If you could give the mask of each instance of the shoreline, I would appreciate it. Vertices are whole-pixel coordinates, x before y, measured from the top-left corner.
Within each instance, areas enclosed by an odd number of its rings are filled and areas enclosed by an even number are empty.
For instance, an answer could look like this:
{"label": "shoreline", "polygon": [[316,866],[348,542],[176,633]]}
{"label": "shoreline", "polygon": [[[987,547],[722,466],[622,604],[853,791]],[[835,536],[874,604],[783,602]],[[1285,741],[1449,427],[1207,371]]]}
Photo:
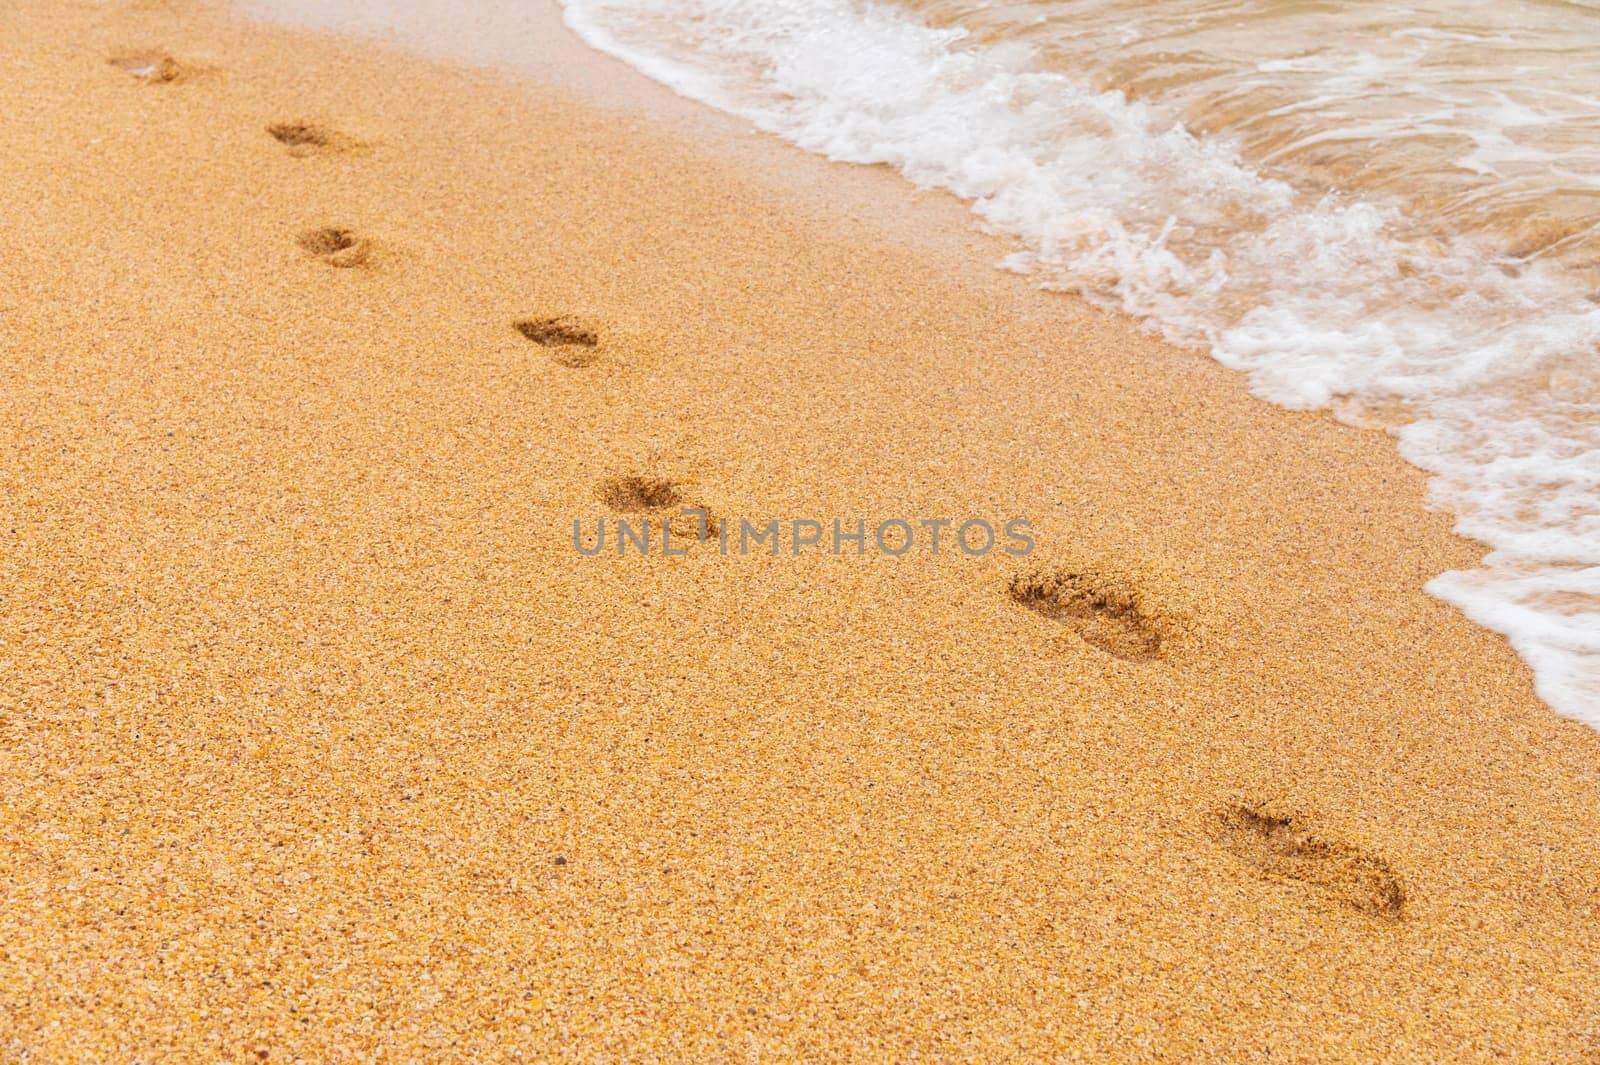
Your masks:
{"label": "shoreline", "polygon": [[[1545,708],[1506,642],[1420,590],[1426,578],[1482,556],[1423,504],[1425,478],[1381,434],[1267,406],[1231,370],[990,266],[960,204],[931,195],[908,210],[893,173],[832,165],[706,112],[704,138],[522,79],[175,3],[21,12],[3,145],[19,168],[0,215],[13,254],[0,271],[9,350],[0,402],[0,526],[13,531],[0,571],[4,906],[0,913],[1,1056],[53,1060],[215,1056],[227,1060],[957,1059],[1201,1061],[1580,1060],[1599,1051],[1600,735]],[[682,504],[725,518],[1028,518],[1038,546],[1024,561],[1006,555],[581,557],[569,541],[574,517],[664,514]],[[175,78],[150,80],[147,49],[175,60]]]}
{"label": "shoreline", "polygon": [[[948,269],[992,281],[996,262],[1017,250],[1012,241],[977,229],[969,204],[944,190],[915,188],[888,165],[839,165],[755,128],[744,119],[682,96],[619,59],[588,46],[566,25],[558,0],[538,0],[526,6],[510,2],[478,5],[479,22],[461,19],[446,0],[417,0],[404,11],[370,10],[360,0],[328,6],[309,0],[238,0],[236,17],[283,31],[321,34],[355,48],[379,48],[431,64],[477,71],[504,82],[523,83],[609,115],[631,128],[713,158],[814,226],[833,228],[842,220],[870,229],[877,237],[940,259]],[[1019,290],[1032,292],[1033,282],[1019,276]],[[917,205],[914,213],[904,210],[908,199]]]}

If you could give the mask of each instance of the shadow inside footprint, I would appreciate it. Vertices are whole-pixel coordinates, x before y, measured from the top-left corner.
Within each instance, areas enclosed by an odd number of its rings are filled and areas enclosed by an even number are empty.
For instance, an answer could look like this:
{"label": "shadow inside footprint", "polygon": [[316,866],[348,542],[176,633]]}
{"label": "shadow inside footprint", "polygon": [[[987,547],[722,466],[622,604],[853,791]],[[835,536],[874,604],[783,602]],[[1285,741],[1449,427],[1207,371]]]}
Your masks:
{"label": "shadow inside footprint", "polygon": [[644,512],[660,510],[680,504],[683,498],[676,485],[666,478],[647,476],[627,476],[607,479],[601,483],[598,493],[600,500],[613,510],[624,512]]}
{"label": "shadow inside footprint", "polygon": [[282,122],[269,125],[266,130],[275,140],[289,148],[290,155],[301,156],[322,152],[334,152],[348,150],[358,146],[358,142],[353,138],[318,124],[306,122]]}
{"label": "shadow inside footprint", "polygon": [[1128,661],[1148,661],[1162,657],[1163,632],[1158,619],[1146,608],[1138,591],[1122,582],[1087,573],[1064,570],[1056,572],[1033,572],[1019,575],[1011,580],[1008,591],[1014,602],[1073,629],[1082,639],[1103,651]]}
{"label": "shadow inside footprint", "polygon": [[616,512],[646,515],[647,525],[651,516],[658,516],[661,525],[670,527],[672,540],[680,547],[688,546],[691,541],[704,542],[717,539],[722,531],[721,520],[709,512],[709,508],[685,495],[680,485],[665,477],[633,475],[606,479],[599,485],[597,496],[607,506]]}
{"label": "shadow inside footprint", "polygon": [[1226,844],[1238,856],[1266,875],[1312,885],[1324,894],[1359,911],[1388,919],[1402,918],[1407,897],[1403,884],[1384,860],[1354,847],[1317,836],[1307,829],[1299,817],[1268,814],[1259,807],[1244,804],[1231,806],[1217,815]]}
{"label": "shadow inside footprint", "polygon": [[371,250],[370,241],[345,228],[339,227],[327,227],[303,232],[297,239],[298,246],[308,254],[332,266],[344,268],[359,266],[368,260]]}
{"label": "shadow inside footprint", "polygon": [[115,54],[108,59],[109,64],[140,80],[152,83],[169,83],[182,80],[186,73],[186,68],[170,55],[154,50],[139,50]]}
{"label": "shadow inside footprint", "polygon": [[590,365],[599,357],[600,336],[597,329],[571,316],[556,316],[515,321],[513,325],[517,332],[529,341],[551,350],[551,359],[559,365],[572,368],[578,368]]}
{"label": "shadow inside footprint", "polygon": [[305,123],[276,123],[266,127],[269,134],[281,143],[291,147],[327,147],[331,142],[332,134],[321,127]]}

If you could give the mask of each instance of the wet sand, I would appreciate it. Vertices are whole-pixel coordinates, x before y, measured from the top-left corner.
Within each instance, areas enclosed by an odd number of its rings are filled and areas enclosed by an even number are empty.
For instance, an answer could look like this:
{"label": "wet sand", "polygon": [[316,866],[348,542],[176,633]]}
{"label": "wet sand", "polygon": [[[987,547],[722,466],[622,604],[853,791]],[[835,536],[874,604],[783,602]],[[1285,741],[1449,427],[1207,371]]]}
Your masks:
{"label": "wet sand", "polygon": [[[1583,1062],[1600,1059],[1600,735],[1548,711],[1506,644],[1419,590],[1432,575],[1476,560],[1383,435],[1269,407],[1215,363],[989,267],[949,202],[914,198],[886,172],[837,168],[710,118],[703,138],[679,101],[628,114],[531,78],[422,61],[375,44],[254,25],[198,4],[23,4],[11,20],[0,139],[0,324],[0,1061],[742,1061]],[[670,516],[687,502],[720,521],[1030,520],[1033,553],[830,551],[580,555],[571,523]],[[586,80],[637,85],[624,67],[571,48]]]}

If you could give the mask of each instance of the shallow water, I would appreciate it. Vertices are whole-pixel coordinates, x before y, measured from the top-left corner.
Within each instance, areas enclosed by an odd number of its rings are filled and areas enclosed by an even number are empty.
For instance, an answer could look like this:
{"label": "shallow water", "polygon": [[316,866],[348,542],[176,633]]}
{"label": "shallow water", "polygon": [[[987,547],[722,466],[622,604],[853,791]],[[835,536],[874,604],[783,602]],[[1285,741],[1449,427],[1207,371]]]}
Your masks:
{"label": "shallow water", "polygon": [[1584,5],[1536,0],[1446,0],[1360,5],[1255,0],[1236,4],[1175,0],[1155,4],[1113,0],[1038,0],[1000,4],[955,0],[906,0],[904,6],[935,25],[962,26],[988,47],[1018,41],[1034,49],[1036,66],[1073,74],[1089,86],[1150,103],[1197,135],[1230,140],[1243,161],[1314,196],[1331,190],[1394,201],[1423,226],[1447,232],[1482,234],[1491,252],[1516,263],[1555,258],[1583,271],[1600,267],[1600,15]]}
{"label": "shallow water", "polygon": [[1018,241],[1005,266],[1144,318],[1174,340],[1205,346],[1224,364],[1249,372],[1257,395],[1294,408],[1331,407],[1348,420],[1392,429],[1406,458],[1434,473],[1433,499],[1459,515],[1459,530],[1491,546],[1481,569],[1439,575],[1427,588],[1509,639],[1534,669],[1540,694],[1560,711],[1600,727],[1600,160],[1600,11],[1591,5],[1534,0],[1396,2],[1363,5],[1257,0],[1012,0],[563,0],[568,23],[588,41],[676,88],[836,160],[894,165],[915,182],[968,198],[981,225]]}

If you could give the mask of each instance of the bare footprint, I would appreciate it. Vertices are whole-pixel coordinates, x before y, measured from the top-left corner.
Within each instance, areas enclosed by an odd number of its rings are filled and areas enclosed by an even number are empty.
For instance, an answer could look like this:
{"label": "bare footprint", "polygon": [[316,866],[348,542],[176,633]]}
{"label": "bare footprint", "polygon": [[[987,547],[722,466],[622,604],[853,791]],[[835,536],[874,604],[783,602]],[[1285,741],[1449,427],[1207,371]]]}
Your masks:
{"label": "bare footprint", "polygon": [[671,479],[654,475],[631,475],[609,478],[601,482],[596,495],[610,509],[624,513],[657,516],[671,528],[672,537],[680,546],[688,541],[716,539],[720,534],[722,524],[705,506],[687,497],[683,486]]}
{"label": "bare footprint", "polygon": [[1300,816],[1271,814],[1258,805],[1238,804],[1221,811],[1217,816],[1224,841],[1237,856],[1268,877],[1286,879],[1314,887],[1325,896],[1365,913],[1395,921],[1403,916],[1407,898],[1403,883],[1385,861],[1360,849],[1314,834]]}
{"label": "bare footprint", "polygon": [[274,123],[265,128],[275,140],[287,147],[291,155],[297,156],[348,151],[360,147],[361,143],[354,138],[316,123],[296,121]]}
{"label": "bare footprint", "polygon": [[657,511],[680,505],[683,498],[677,484],[664,477],[632,475],[607,479],[601,483],[597,494],[600,500],[613,510],[630,513]]}
{"label": "bare footprint", "polygon": [[1127,661],[1148,661],[1162,657],[1164,633],[1160,620],[1148,609],[1140,592],[1125,582],[1085,571],[1064,570],[1048,572],[1038,571],[1021,574],[1011,580],[1008,591],[1014,602],[1073,629],[1082,639],[1101,650]]}
{"label": "bare footprint", "polygon": [[338,227],[326,227],[303,232],[297,238],[297,245],[309,255],[335,267],[346,268],[359,266],[367,262],[371,253],[371,241],[346,228]]}
{"label": "bare footprint", "polygon": [[108,58],[109,64],[138,79],[152,84],[178,82],[193,72],[170,55],[158,50],[143,49],[117,53]]}
{"label": "bare footprint", "polygon": [[571,368],[581,368],[592,364],[599,358],[601,341],[598,328],[572,316],[563,315],[514,321],[513,326],[524,338],[551,351],[551,359],[559,365]]}

